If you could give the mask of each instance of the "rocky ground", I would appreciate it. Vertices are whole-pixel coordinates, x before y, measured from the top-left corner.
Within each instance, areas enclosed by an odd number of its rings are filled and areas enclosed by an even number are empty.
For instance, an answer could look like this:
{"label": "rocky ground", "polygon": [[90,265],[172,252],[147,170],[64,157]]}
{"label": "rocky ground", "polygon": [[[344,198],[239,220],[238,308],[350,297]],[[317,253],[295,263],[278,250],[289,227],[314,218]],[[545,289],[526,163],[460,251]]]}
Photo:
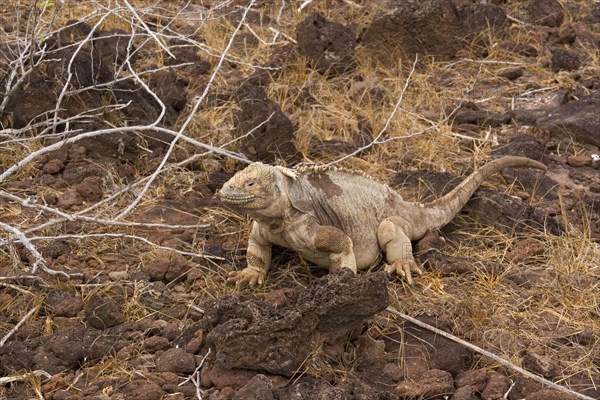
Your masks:
{"label": "rocky ground", "polygon": [[[600,3],[593,1],[526,0],[329,1],[65,2],[7,3],[1,6],[0,75],[0,399],[237,399],[543,399],[600,398]],[[332,163],[366,172],[398,189],[406,199],[427,201],[446,193],[473,169],[501,155],[520,155],[543,161],[549,172],[508,169],[485,184],[450,225],[414,244],[426,271],[411,287],[400,279],[387,277],[378,266],[354,276],[344,270],[329,274],[278,248],[267,284],[259,288],[239,288],[226,283],[228,272],[244,267],[249,220],[222,206],[213,194],[235,172],[253,160],[286,165]],[[388,311],[388,306],[507,360],[502,364]],[[511,368],[511,364],[567,389],[565,393]]]}

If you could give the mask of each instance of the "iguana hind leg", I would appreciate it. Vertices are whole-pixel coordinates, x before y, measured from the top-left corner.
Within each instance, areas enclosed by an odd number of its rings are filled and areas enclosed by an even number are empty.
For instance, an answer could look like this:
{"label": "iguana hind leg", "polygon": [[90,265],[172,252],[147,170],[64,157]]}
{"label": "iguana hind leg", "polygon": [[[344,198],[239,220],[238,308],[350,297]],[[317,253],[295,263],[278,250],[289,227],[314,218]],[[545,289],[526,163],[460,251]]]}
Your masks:
{"label": "iguana hind leg", "polygon": [[402,228],[402,220],[394,217],[390,217],[382,221],[379,225],[377,235],[379,244],[386,255],[387,263],[384,270],[389,273],[395,273],[405,278],[409,284],[413,284],[412,273],[422,274],[422,270],[416,263],[413,256],[411,241]]}

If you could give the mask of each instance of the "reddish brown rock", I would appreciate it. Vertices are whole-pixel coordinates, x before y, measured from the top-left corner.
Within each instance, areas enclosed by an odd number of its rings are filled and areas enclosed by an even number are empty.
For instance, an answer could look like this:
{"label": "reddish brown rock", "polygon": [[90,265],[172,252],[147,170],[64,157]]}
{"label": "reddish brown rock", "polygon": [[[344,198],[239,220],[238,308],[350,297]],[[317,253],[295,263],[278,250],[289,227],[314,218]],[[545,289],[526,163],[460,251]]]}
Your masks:
{"label": "reddish brown rock", "polygon": [[482,391],[486,385],[488,372],[484,367],[480,369],[466,371],[458,375],[456,379],[456,387],[470,386],[476,388],[478,392]]}
{"label": "reddish brown rock", "polygon": [[445,60],[452,59],[463,46],[464,29],[457,10],[452,0],[438,0],[416,1],[412,0],[395,3],[396,8],[380,15],[376,16],[364,34],[361,43],[371,55],[384,65],[394,66],[400,62],[411,64],[417,55],[433,57],[437,60]]}
{"label": "reddish brown rock", "polygon": [[60,208],[68,210],[80,205],[83,204],[83,199],[81,195],[75,191],[68,191],[63,193],[58,197],[57,206]]}
{"label": "reddish brown rock", "polygon": [[45,305],[55,317],[75,317],[83,308],[83,302],[81,296],[69,290],[64,290],[56,289],[49,292],[45,300]]}
{"label": "reddish brown rock", "polygon": [[156,365],[157,371],[162,372],[171,372],[185,374],[189,374],[193,373],[196,367],[195,363],[195,359],[193,355],[180,348],[172,348],[165,351],[157,358]]}
{"label": "reddish brown rock", "polygon": [[569,156],[567,159],[567,164],[573,167],[582,167],[591,166],[592,164],[592,157],[591,157],[587,155],[576,155],[574,156]]}
{"label": "reddish brown rock", "polygon": [[121,324],[123,321],[123,315],[120,306],[113,300],[96,295],[93,295],[88,301],[88,303],[85,307],[85,317],[88,324],[93,327],[101,330]]}
{"label": "reddish brown rock", "polygon": [[493,371],[489,371],[487,375],[487,382],[484,389],[481,392],[481,397],[486,400],[504,399],[511,385],[511,380],[507,377],[497,372]]}
{"label": "reddish brown rock", "polygon": [[522,361],[523,368],[543,376],[547,378],[552,379],[560,375],[560,365],[553,359],[543,354],[540,349],[531,348],[533,349],[528,349]]}
{"label": "reddish brown rock", "polygon": [[203,385],[209,386],[213,386],[218,389],[222,389],[228,387],[238,390],[245,386],[253,377],[257,375],[257,372],[243,369],[234,369],[224,368],[216,364],[212,365],[207,364],[202,368],[203,381]]}
{"label": "reddish brown rock", "polygon": [[82,197],[86,201],[93,201],[93,202],[101,200],[103,196],[102,179],[98,176],[90,176],[83,179],[83,181],[76,186],[76,190]]}
{"label": "reddish brown rock", "polygon": [[354,68],[354,51],[356,44],[355,34],[354,29],[350,26],[344,26],[335,22],[329,21],[322,15],[317,12],[306,17],[296,28],[296,37],[299,50],[301,54],[307,56],[313,67],[323,74],[339,75]]}
{"label": "reddish brown rock", "polygon": [[154,400],[163,398],[165,393],[158,384],[151,380],[139,379],[129,382],[123,390],[123,393],[128,400]]}
{"label": "reddish brown rock", "polygon": [[58,173],[64,168],[64,164],[62,160],[58,159],[51,159],[43,165],[42,170],[44,173],[49,174],[53,174],[53,175]]}
{"label": "reddish brown rock", "polygon": [[424,373],[417,382],[408,381],[402,382],[394,389],[394,393],[398,396],[405,398],[433,398],[439,396],[449,396],[455,392],[454,381],[450,373],[442,370],[433,369]]}

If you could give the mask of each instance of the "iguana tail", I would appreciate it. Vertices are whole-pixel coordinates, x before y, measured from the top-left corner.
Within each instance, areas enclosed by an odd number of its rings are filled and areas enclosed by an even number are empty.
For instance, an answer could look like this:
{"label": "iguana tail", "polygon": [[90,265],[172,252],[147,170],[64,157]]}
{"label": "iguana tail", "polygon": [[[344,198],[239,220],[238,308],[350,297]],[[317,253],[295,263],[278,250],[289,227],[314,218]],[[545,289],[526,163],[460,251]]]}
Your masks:
{"label": "iguana tail", "polygon": [[439,228],[444,226],[450,222],[460,211],[465,205],[473,194],[486,179],[495,173],[505,168],[512,167],[527,167],[534,168],[546,171],[547,167],[540,162],[525,157],[507,156],[492,161],[482,167],[474,172],[449,193],[442,197],[434,201],[424,204],[425,217],[424,226],[426,229]]}

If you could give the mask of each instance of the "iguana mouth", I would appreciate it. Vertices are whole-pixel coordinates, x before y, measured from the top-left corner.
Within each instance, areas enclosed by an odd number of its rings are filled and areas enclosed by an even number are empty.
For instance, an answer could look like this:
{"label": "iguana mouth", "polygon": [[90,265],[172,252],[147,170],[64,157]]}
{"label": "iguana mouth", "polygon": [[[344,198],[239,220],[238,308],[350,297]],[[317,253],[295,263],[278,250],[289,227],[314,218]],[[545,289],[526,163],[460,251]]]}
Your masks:
{"label": "iguana mouth", "polygon": [[238,205],[242,205],[248,203],[252,201],[257,197],[253,195],[239,195],[224,193],[222,189],[221,191],[218,192],[218,197],[223,201],[230,204]]}
{"label": "iguana mouth", "polygon": [[228,203],[238,205],[247,203],[253,200],[255,196],[247,196],[243,197],[221,197],[221,200]]}

